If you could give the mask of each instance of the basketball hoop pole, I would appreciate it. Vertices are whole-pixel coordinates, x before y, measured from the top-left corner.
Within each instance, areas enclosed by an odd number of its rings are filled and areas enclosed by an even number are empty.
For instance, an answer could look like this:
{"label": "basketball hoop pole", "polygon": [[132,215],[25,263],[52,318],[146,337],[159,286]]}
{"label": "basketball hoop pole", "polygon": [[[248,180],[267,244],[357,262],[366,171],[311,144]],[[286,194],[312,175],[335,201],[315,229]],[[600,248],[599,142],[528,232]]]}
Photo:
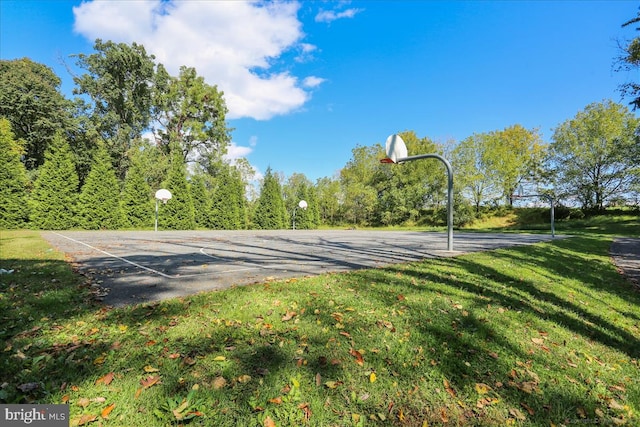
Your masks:
{"label": "basketball hoop pole", "polygon": [[440,160],[446,167],[448,178],[448,191],[447,214],[447,250],[451,252],[453,248],[453,171],[450,163],[443,157],[437,154],[427,154],[407,156],[407,149],[405,144],[400,135],[395,134],[388,137],[386,141],[386,150],[387,158],[380,160],[381,163],[399,163],[428,158],[434,158]]}
{"label": "basketball hoop pole", "polygon": [[168,200],[172,198],[172,195],[170,191],[165,189],[159,189],[155,194],[156,203],[155,208],[155,231],[157,231],[158,225],[158,201],[160,200],[164,203],[166,204]]}
{"label": "basketball hoop pole", "polygon": [[446,167],[448,179],[448,191],[447,214],[447,251],[453,251],[453,202],[454,204],[453,195],[453,174],[452,167],[449,161],[443,157],[437,154],[422,154],[395,159],[397,163],[401,163],[416,160],[428,158],[434,158],[440,160]]}

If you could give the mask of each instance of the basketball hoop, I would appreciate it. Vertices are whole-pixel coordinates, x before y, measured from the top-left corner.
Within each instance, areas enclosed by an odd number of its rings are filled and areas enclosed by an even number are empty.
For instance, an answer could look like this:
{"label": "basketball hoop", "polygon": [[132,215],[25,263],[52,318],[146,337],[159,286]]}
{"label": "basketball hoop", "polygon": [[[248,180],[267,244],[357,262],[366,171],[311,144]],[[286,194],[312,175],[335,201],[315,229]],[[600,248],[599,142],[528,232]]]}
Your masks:
{"label": "basketball hoop", "polygon": [[154,226],[155,231],[157,231],[158,225],[158,200],[162,201],[164,205],[165,203],[172,198],[172,195],[170,191],[166,189],[160,189],[156,191],[155,196],[156,200],[155,213],[155,228]]}
{"label": "basketball hoop", "polygon": [[161,201],[166,204],[168,200],[172,199],[172,195],[170,191],[165,189],[161,189],[155,192],[155,198]]}

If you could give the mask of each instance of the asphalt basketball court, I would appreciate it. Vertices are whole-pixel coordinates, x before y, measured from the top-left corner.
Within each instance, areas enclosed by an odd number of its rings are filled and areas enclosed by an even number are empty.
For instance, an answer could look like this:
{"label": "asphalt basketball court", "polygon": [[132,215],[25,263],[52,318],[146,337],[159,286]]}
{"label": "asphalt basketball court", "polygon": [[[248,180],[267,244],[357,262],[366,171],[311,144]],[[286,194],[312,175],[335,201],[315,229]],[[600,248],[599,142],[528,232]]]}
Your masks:
{"label": "asphalt basketball court", "polygon": [[269,280],[369,268],[442,256],[452,256],[464,253],[546,241],[553,237],[545,234],[521,234],[455,233],[454,238],[454,252],[447,251],[447,233],[395,231],[328,230],[208,231],[50,231],[42,233],[43,237],[75,263],[81,272],[93,278],[92,282],[104,288],[103,297],[104,304],[116,306],[152,301]]}

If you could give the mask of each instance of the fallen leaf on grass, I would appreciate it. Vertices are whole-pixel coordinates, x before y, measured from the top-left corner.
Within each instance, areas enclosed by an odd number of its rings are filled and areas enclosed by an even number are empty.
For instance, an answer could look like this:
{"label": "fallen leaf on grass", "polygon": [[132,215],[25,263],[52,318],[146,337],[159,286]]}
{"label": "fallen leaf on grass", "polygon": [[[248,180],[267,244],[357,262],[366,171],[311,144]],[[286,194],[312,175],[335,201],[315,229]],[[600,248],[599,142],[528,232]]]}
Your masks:
{"label": "fallen leaf on grass", "polygon": [[496,398],[484,397],[486,398],[479,399],[476,404],[476,407],[481,409],[485,406],[493,405],[494,404],[499,402],[500,400]]}
{"label": "fallen leaf on grass", "polygon": [[251,376],[247,375],[242,375],[237,378],[237,380],[238,382],[243,383],[243,384],[248,382],[252,379]]}
{"label": "fallen leaf on grass", "polygon": [[529,406],[526,403],[522,402],[520,404],[532,417],[535,413],[535,411]]}
{"label": "fallen leaf on grass", "polygon": [[192,366],[196,364],[196,360],[194,358],[187,356],[183,359],[183,364],[190,366]]}
{"label": "fallen leaf on grass", "polygon": [[82,397],[84,398],[79,398],[76,404],[81,407],[83,408],[87,407],[90,403],[90,400],[87,398]]}
{"label": "fallen leaf on grass", "polygon": [[213,388],[216,390],[218,390],[226,386],[227,382],[225,378],[221,376],[217,376],[213,381]]}
{"label": "fallen leaf on grass", "polygon": [[447,412],[445,408],[441,408],[440,413],[440,417],[443,423],[448,423],[449,420]]}
{"label": "fallen leaf on grass", "polygon": [[369,377],[370,383],[371,383],[375,382],[377,378],[375,373],[373,372],[372,372]]}
{"label": "fallen leaf on grass", "polygon": [[356,360],[355,361],[358,365],[363,366],[364,366],[364,360],[362,354],[358,351],[352,348],[349,350],[349,354],[353,356]]}
{"label": "fallen leaf on grass", "polygon": [[323,384],[328,388],[332,389],[336,389],[339,385],[343,384],[342,381],[327,381]]}
{"label": "fallen leaf on grass", "polygon": [[444,379],[443,382],[445,389],[451,396],[455,398],[456,397],[456,393],[454,389],[451,387],[449,382],[447,381],[449,380]]}
{"label": "fallen leaf on grass", "polygon": [[608,402],[608,407],[615,410],[623,410],[625,409],[624,406],[617,402],[615,399],[611,398],[612,399],[608,399],[607,404]]}
{"label": "fallen leaf on grass", "polygon": [[108,406],[101,411],[101,417],[104,419],[108,419],[109,415],[115,407],[115,403],[112,403],[112,404]]}
{"label": "fallen leaf on grass", "polygon": [[73,420],[71,420],[71,425],[75,425],[80,426],[85,425],[92,422],[96,420],[97,416],[89,414],[85,414],[80,417]]}
{"label": "fallen leaf on grass", "polygon": [[159,369],[153,367],[149,365],[147,365],[144,367],[144,371],[148,373],[159,372]]}
{"label": "fallen leaf on grass", "polygon": [[516,408],[510,408],[509,410],[509,414],[513,416],[516,419],[520,421],[522,421],[526,420],[526,416],[519,410]]}
{"label": "fallen leaf on grass", "polygon": [[312,413],[308,403],[302,403],[298,405],[298,409],[302,409],[302,412],[304,412],[304,417],[305,421],[309,422]]}
{"label": "fallen leaf on grass", "polygon": [[264,421],[263,424],[264,427],[276,427],[276,423],[272,420],[270,416],[267,416]]}
{"label": "fallen leaf on grass", "polygon": [[152,386],[160,383],[161,377],[158,375],[154,376],[149,376],[140,380],[140,384],[142,385],[144,389],[150,388]]}
{"label": "fallen leaf on grass", "polygon": [[475,385],[475,389],[480,395],[488,393],[491,389],[491,387],[483,383],[476,383]]}
{"label": "fallen leaf on grass", "polygon": [[95,385],[101,384],[101,383],[105,385],[109,385],[112,381],[114,377],[114,372],[111,372],[101,377],[95,381]]}
{"label": "fallen leaf on grass", "polygon": [[294,318],[297,314],[296,312],[290,311],[286,311],[285,315],[283,316],[281,320],[284,322],[284,321],[288,321]]}

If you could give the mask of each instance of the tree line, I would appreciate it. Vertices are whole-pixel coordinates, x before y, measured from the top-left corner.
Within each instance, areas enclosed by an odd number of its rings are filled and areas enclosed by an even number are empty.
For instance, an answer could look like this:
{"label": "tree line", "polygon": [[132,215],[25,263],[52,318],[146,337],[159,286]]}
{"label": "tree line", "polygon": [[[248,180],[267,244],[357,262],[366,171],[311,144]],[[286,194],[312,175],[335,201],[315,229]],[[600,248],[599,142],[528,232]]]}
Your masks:
{"label": "tree line", "polygon": [[[173,76],[139,45],[96,40],[93,54],[75,56],[77,67],[84,73],[74,76],[74,99],[68,100],[60,91],[61,80],[49,67],[26,58],[0,61],[0,183],[1,187],[0,228],[83,229],[136,229],[153,227],[155,190],[166,187],[174,196],[167,204],[160,204],[159,226],[168,229],[290,229],[295,216],[296,228],[316,228],[322,225],[367,226],[445,223],[446,177],[444,168],[425,160],[392,167],[379,163],[385,152],[380,143],[352,148],[352,157],[336,176],[320,178],[315,183],[299,172],[287,178],[268,168],[256,196],[248,191],[253,170],[245,158],[230,162],[225,159],[232,129],[227,126],[224,93],[203,80],[192,67],[181,67],[177,76]],[[455,201],[454,221],[458,226],[474,220],[486,207],[511,206],[518,194],[546,194],[560,204],[574,204],[587,211],[599,211],[611,204],[629,202],[637,204],[640,191],[640,122],[626,106],[607,100],[590,104],[556,127],[550,142],[543,142],[538,130],[516,124],[500,130],[470,136],[454,144],[442,144],[408,130],[400,133],[412,154],[434,153],[447,157],[454,167]],[[638,67],[638,38],[628,43],[620,60],[621,67]],[[621,88],[624,94],[637,97],[630,104],[638,106],[639,87],[630,82]],[[298,208],[299,200],[307,201],[308,209]],[[639,21],[640,16],[624,25]]]}

